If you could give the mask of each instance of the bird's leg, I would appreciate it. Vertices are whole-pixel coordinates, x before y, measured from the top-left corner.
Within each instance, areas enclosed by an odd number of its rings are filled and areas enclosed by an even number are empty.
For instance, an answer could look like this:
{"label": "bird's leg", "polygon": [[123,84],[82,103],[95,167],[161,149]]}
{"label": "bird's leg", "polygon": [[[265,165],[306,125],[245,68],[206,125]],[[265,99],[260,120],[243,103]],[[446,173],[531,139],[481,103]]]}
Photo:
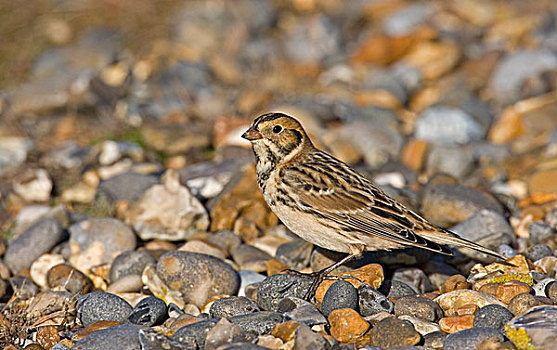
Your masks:
{"label": "bird's leg", "polygon": [[311,286],[304,296],[304,300],[310,300],[314,295],[318,287],[321,283],[327,276],[330,273],[342,265],[351,261],[360,255],[358,254],[350,254],[345,257],[339,261],[321,270],[312,273],[307,275],[313,278]]}

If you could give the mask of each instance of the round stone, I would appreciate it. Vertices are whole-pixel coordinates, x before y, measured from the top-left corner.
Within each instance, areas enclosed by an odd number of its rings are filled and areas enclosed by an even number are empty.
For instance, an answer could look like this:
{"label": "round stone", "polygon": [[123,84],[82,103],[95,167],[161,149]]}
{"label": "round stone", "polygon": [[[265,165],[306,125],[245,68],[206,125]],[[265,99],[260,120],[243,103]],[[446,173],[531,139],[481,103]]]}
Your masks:
{"label": "round stone", "polygon": [[141,275],[144,269],[148,265],[156,265],[156,259],[146,251],[139,250],[135,251],[124,251],[116,257],[112,263],[110,271],[110,281],[114,282],[123,277],[129,275]]}
{"label": "round stone", "polygon": [[286,297],[292,297],[303,298],[310,287],[312,282],[311,279],[292,274],[277,274],[265,278],[259,285],[257,291],[257,304],[264,310],[277,310],[279,302]]}
{"label": "round stone", "polygon": [[77,315],[84,326],[88,326],[98,321],[110,321],[125,322],[132,311],[131,305],[126,301],[120,297],[114,294],[103,292],[95,292],[86,294],[79,298],[77,305]]}
{"label": "round stone", "polygon": [[356,310],[358,306],[358,291],[352,284],[348,282],[343,280],[339,280],[332,284],[327,291],[323,299],[321,310],[324,315],[328,317],[331,312],[336,309],[349,308]]}
{"label": "round stone", "polygon": [[368,285],[362,285],[358,288],[359,302],[359,308],[361,316],[368,316],[373,315],[380,312],[385,312],[390,313],[394,310],[394,305],[392,301],[378,291]]}
{"label": "round stone", "polygon": [[441,309],[437,303],[432,300],[423,297],[413,296],[406,296],[397,300],[395,304],[394,311],[396,315],[407,315],[414,316],[427,321],[433,322],[437,320],[442,317],[443,313]]}
{"label": "round stone", "polygon": [[161,280],[168,286],[172,286],[172,289],[181,292],[183,298],[185,303],[191,303],[199,307],[203,306],[210,297],[217,295],[235,295],[239,289],[240,281],[237,273],[231,266],[222,260],[215,257],[203,254],[181,251],[172,251],[161,256],[157,264],[156,271]]}
{"label": "round stone", "polygon": [[494,328],[479,327],[475,328],[472,328],[451,334],[446,338],[443,344],[443,350],[476,350],[481,343],[487,340],[491,340],[500,343],[504,342],[504,336],[500,331]]}
{"label": "round stone", "polygon": [[513,318],[513,314],[506,308],[502,306],[493,304],[491,305],[487,305],[479,309],[475,315],[473,323],[475,327],[488,327],[497,329],[503,332],[506,321],[507,322]]}
{"label": "round stone", "polygon": [[545,244],[538,244],[531,246],[526,252],[526,257],[532,261],[536,261],[542,258],[553,255],[553,251],[552,248]]}
{"label": "round stone", "polygon": [[163,300],[156,297],[151,296],[145,298],[138,302],[136,306],[133,309],[128,317],[128,319],[131,323],[141,325],[151,326],[162,323],[166,316],[167,312],[167,306]]}

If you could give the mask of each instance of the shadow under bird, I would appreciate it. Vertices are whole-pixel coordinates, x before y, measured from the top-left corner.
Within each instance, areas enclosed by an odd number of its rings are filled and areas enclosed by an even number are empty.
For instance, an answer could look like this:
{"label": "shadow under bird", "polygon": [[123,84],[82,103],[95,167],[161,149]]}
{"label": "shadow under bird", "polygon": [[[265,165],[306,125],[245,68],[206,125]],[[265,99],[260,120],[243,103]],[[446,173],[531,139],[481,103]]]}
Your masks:
{"label": "shadow under bird", "polygon": [[267,113],[256,118],[242,137],[250,141],[256,158],[257,181],[265,199],[270,208],[289,229],[303,239],[313,244],[333,251],[347,253],[346,257],[322,270],[308,275],[315,277],[309,293],[311,297],[324,277],[338,267],[360,256],[365,251],[387,250],[416,247],[447,255],[454,255],[445,245],[470,248],[506,260],[503,256],[494,251],[460,237],[454,233],[434,225],[389,196],[369,180],[341,161],[315,147],[300,123],[294,118],[282,113]]}

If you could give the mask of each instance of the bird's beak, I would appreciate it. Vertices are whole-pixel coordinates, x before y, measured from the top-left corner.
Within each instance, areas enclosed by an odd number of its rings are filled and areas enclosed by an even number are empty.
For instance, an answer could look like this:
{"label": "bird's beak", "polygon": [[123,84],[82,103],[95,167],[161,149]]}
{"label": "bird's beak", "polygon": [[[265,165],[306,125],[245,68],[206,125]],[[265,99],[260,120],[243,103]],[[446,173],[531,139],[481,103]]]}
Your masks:
{"label": "bird's beak", "polygon": [[243,133],[241,137],[250,141],[258,140],[262,138],[262,137],[261,133],[252,127],[250,127],[247,131]]}

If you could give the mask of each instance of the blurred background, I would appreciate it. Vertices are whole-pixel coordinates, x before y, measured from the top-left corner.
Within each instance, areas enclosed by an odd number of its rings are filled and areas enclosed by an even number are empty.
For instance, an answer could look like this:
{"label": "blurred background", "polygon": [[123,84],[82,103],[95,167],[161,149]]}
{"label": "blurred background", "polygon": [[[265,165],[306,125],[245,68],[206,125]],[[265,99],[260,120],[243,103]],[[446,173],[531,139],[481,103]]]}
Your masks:
{"label": "blurred background", "polygon": [[249,147],[239,136],[258,114],[277,109],[297,116],[320,146],[361,170],[395,196],[425,214],[432,222],[449,227],[469,217],[474,211],[441,213],[437,202],[423,200],[423,185],[433,180],[482,190],[501,212],[516,213],[515,224],[543,219],[557,197],[557,4],[553,1],[492,1],[474,0],[430,1],[374,0],[234,0],[230,1],[126,0],[12,0],[0,2],[0,190],[4,228],[11,226],[21,209],[32,203],[63,204],[69,208],[89,210],[87,215],[107,215],[92,210],[101,190],[111,194],[111,206],[142,193],[114,194],[135,180],[124,181],[111,190],[106,181],[120,174],[161,175],[167,168],[180,171],[180,179],[205,203],[218,196],[233,174],[253,160]]}

